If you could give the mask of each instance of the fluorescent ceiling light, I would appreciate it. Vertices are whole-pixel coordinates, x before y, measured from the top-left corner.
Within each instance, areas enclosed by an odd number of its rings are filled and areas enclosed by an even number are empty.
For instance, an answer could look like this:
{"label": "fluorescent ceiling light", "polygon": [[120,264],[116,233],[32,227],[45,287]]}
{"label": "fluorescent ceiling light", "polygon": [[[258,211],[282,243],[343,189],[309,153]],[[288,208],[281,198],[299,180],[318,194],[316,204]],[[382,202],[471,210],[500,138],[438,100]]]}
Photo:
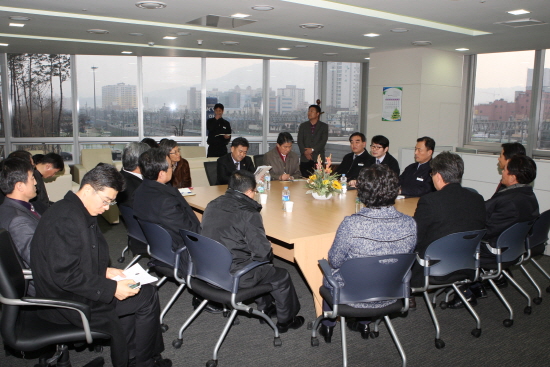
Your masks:
{"label": "fluorescent ceiling light", "polygon": [[369,37],[376,37],[380,36],[380,34],[372,33],[367,33],[369,34],[364,34],[364,36]]}
{"label": "fluorescent ceiling light", "polygon": [[249,17],[251,15],[241,13],[237,13],[230,16],[233,18],[237,18],[241,19]]}
{"label": "fluorescent ceiling light", "polygon": [[22,23],[9,23],[9,26],[14,27],[23,27],[26,25]]}
{"label": "fluorescent ceiling light", "polygon": [[174,40],[178,38],[174,36],[173,36],[164,36],[163,39],[170,40]]}
{"label": "fluorescent ceiling light", "polygon": [[5,43],[0,43],[0,46],[9,46],[9,44]]}
{"label": "fluorescent ceiling light", "polygon": [[530,13],[530,11],[523,9],[517,9],[519,10],[508,11],[507,13],[511,14],[512,15],[521,15]]}
{"label": "fluorescent ceiling light", "polygon": [[370,57],[366,57],[363,59],[367,60],[370,60]]}
{"label": "fluorescent ceiling light", "polygon": [[58,12],[33,9],[8,7],[4,6],[0,6],[0,11],[40,15],[63,18],[78,19],[127,24],[148,26],[168,28],[172,30],[177,29],[188,30],[229,35],[236,35],[245,37],[249,37],[278,40],[288,42],[294,42],[346,48],[352,49],[365,50],[373,48],[368,46],[332,42],[316,40],[304,38],[289,37],[262,33],[248,32],[210,27],[197,26],[188,24],[166,23],[133,19],[119,18],[76,13]]}
{"label": "fluorescent ceiling light", "polygon": [[125,54],[131,54],[134,52],[130,51],[123,51],[120,53]]}
{"label": "fluorescent ceiling light", "polygon": [[323,0],[281,0],[287,2],[309,6],[336,11],[338,11],[376,18],[424,27],[436,29],[456,33],[464,34],[472,36],[491,34],[492,33],[457,26],[423,19],[419,18],[406,16],[362,7],[343,4],[335,1]]}
{"label": "fluorescent ceiling light", "polygon": [[458,51],[469,51],[469,49],[467,48],[458,48],[454,50]]}
{"label": "fluorescent ceiling light", "polygon": [[286,48],[282,47],[283,48],[278,48],[278,50],[282,51],[286,51],[290,50],[290,48]]}

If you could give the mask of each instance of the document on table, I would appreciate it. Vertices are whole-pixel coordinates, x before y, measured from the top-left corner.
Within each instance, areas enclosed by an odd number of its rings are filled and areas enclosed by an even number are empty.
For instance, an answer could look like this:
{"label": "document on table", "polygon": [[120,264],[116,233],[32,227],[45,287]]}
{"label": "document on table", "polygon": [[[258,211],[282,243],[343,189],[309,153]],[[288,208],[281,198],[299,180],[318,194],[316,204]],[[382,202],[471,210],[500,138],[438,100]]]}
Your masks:
{"label": "document on table", "polygon": [[118,281],[126,279],[133,279],[136,283],[140,283],[141,285],[155,282],[159,279],[155,277],[146,272],[140,264],[136,263],[131,267],[123,271],[126,278],[119,276],[112,278],[113,280]]}
{"label": "document on table", "polygon": [[192,192],[190,188],[180,188],[178,189],[181,195],[185,197],[186,196],[191,196],[196,195],[196,194]]}

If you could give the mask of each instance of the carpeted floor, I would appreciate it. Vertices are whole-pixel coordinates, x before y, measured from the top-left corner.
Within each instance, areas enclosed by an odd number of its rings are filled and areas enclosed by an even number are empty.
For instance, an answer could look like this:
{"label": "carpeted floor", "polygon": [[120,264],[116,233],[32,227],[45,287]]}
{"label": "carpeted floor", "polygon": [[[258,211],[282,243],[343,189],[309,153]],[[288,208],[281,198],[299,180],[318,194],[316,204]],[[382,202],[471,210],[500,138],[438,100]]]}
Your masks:
{"label": "carpeted floor", "polygon": [[[446,347],[439,350],[434,347],[434,327],[423,300],[417,296],[418,310],[392,320],[407,356],[409,366],[544,366],[550,364],[550,355],[547,343],[550,326],[550,296],[544,290],[550,283],[539,272],[528,266],[535,278],[543,288],[543,300],[542,305],[533,305],[532,315],[524,315],[523,310],[527,301],[510,286],[502,290],[515,310],[514,326],[506,329],[501,322],[508,316],[506,310],[493,293],[489,291],[489,297],[480,301],[476,309],[482,320],[482,336],[476,339],[469,333],[475,326],[474,320],[466,310],[446,310],[436,309]],[[232,327],[219,352],[219,366],[270,366],[274,367],[309,366],[335,366],[342,365],[340,329],[335,330],[331,344],[325,344],[321,337],[319,347],[310,347],[310,333],[305,326],[282,335],[283,346],[279,348],[273,347],[273,334],[268,325],[261,325],[256,319],[239,315],[240,324]],[[211,358],[213,348],[226,320],[222,316],[203,312],[183,334],[183,346],[179,349],[172,348],[172,342],[177,336],[178,329],[192,311],[191,301],[192,297],[186,289],[164,320],[170,327],[164,335],[166,349],[163,356],[172,360],[174,366],[203,366]],[[384,324],[377,339],[362,340],[358,333],[348,332],[348,365],[353,366],[401,366],[400,356]],[[310,322],[315,317],[312,296],[297,267],[292,264],[276,259],[275,264],[289,270],[299,295],[302,308],[301,314]],[[125,267],[116,261],[126,243],[126,232],[124,224],[109,225],[100,218],[102,229],[111,247],[111,258],[115,267]],[[86,350],[78,352],[71,351],[72,366],[80,366],[99,355],[103,355],[107,361],[106,366],[111,366],[109,358],[109,348],[105,347],[101,353]],[[34,366],[36,360],[2,354],[0,358],[0,366]],[[173,283],[167,283],[160,288],[161,305],[165,304],[178,286]],[[535,292],[517,268],[512,271],[522,286],[534,297]],[[550,258],[544,256],[540,261],[546,269],[550,269]],[[128,254],[125,264],[130,260]]]}

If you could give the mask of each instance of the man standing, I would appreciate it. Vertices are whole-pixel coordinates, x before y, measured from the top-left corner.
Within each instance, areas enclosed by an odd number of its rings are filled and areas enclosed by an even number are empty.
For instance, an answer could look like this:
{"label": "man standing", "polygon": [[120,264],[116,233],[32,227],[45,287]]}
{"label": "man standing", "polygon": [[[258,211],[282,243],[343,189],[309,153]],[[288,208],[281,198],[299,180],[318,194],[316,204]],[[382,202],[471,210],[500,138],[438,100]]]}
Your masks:
{"label": "man standing", "polygon": [[308,177],[313,170],[319,154],[323,163],[325,159],[325,148],[328,138],[328,126],[326,123],[319,121],[321,110],[320,105],[310,105],[308,111],[308,117],[309,121],[304,122],[299,126],[298,137],[298,145],[301,153],[300,160],[300,169],[303,177]]}
{"label": "man standing", "polygon": [[228,184],[230,178],[232,173],[237,170],[243,170],[255,173],[255,167],[250,157],[247,157],[247,153],[249,148],[249,143],[246,138],[240,137],[233,140],[231,146],[231,152],[217,159],[217,185]]}
{"label": "man standing", "polygon": [[138,163],[140,155],[151,148],[148,144],[144,143],[131,142],[127,144],[123,151],[122,158],[123,167],[120,171],[125,181],[125,191],[119,192],[116,199],[118,204],[133,208],[133,206],[135,191],[141,184],[143,179]]}
{"label": "man standing", "polygon": [[371,156],[366,150],[366,140],[365,135],[359,132],[354,132],[349,138],[351,150],[352,152],[345,155],[341,163],[335,172],[340,175],[345,174],[347,178],[349,186],[355,187],[357,178],[362,168],[370,166]]}
{"label": "man standing", "polygon": [[208,148],[207,157],[221,157],[227,154],[227,144],[229,143],[231,136],[231,127],[229,122],[223,119],[224,107],[222,103],[217,103],[214,107],[215,116],[207,120],[207,140]]}
{"label": "man standing", "polygon": [[[225,194],[210,202],[204,212],[202,224],[202,235],[218,241],[229,249],[233,257],[231,272],[235,273],[253,261],[270,261],[273,256],[270,243],[266,236],[260,211],[262,206],[254,200],[254,191],[256,187],[255,177],[252,173],[244,171],[235,171],[230,178],[228,189]],[[291,329],[297,329],[303,325],[304,318],[297,315],[300,309],[300,304],[289,274],[285,269],[275,267],[271,264],[264,264],[248,272],[241,277],[240,288],[248,288],[261,284],[270,284],[274,287],[271,296],[263,296],[255,300],[259,309],[267,314],[272,315],[275,307],[278,321],[277,326],[281,334]],[[275,306],[272,305],[272,297],[275,301]]]}
{"label": "man standing", "polygon": [[[134,360],[137,367],[170,367],[172,362],[159,356],[164,347],[159,320],[160,316],[160,309],[156,287],[144,284],[141,288],[130,288],[136,282],[132,279],[112,280],[117,276],[123,276],[122,270],[108,267],[109,259],[108,245],[99,228],[96,217],[114,204],[117,193],[123,189],[124,182],[122,176],[113,166],[104,164],[96,167],[85,174],[82,180],[80,189],[76,194],[70,191],[43,216],[37,228],[31,244],[31,262],[37,297],[65,299],[84,303],[90,307],[91,313],[90,324],[91,330],[109,334],[112,364],[116,367],[128,366]],[[39,316],[55,323],[81,325],[80,317],[75,311],[59,309],[41,310]]]}
{"label": "man standing", "polygon": [[401,189],[399,194],[410,197],[419,197],[429,193],[435,191],[432,182],[430,164],[435,146],[435,142],[432,138],[424,136],[418,139],[415,147],[415,151],[414,155],[415,159],[415,163],[407,166],[399,178],[399,182]]}
{"label": "man standing", "polygon": [[400,170],[398,162],[388,151],[389,149],[389,140],[385,136],[377,135],[372,138],[370,147],[372,157],[371,164],[382,164],[386,165],[399,176]]}
{"label": "man standing", "polygon": [[278,135],[276,147],[271,150],[264,155],[264,164],[272,167],[270,171],[271,172],[272,180],[286,181],[301,177],[299,166],[299,156],[292,151],[293,139],[291,134],[287,132],[282,132]]}

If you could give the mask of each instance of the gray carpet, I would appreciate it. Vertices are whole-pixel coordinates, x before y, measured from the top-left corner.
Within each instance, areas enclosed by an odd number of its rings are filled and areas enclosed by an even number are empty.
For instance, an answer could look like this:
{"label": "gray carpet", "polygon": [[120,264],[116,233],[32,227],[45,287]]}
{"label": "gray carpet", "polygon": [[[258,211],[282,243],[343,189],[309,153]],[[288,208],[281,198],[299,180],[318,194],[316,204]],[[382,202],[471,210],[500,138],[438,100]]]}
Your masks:
{"label": "gray carpet", "polygon": [[[550,283],[539,272],[528,266],[535,278],[543,288],[543,301],[541,305],[533,305],[532,315],[524,315],[525,299],[510,286],[502,290],[515,310],[515,322],[511,328],[505,328],[501,323],[507,316],[506,310],[493,293],[489,291],[489,297],[480,301],[476,309],[482,320],[482,335],[478,340],[470,334],[476,323],[466,310],[436,310],[442,329],[442,337],[447,346],[439,351],[434,345],[434,327],[423,300],[417,296],[418,310],[392,320],[408,358],[408,366],[536,366],[549,365],[548,341],[550,297],[544,290]],[[325,344],[321,337],[319,347],[310,347],[310,333],[305,326],[282,335],[283,346],[279,348],[273,347],[273,334],[268,325],[262,325],[255,319],[240,314],[240,324],[232,327],[219,352],[219,366],[337,366],[342,364],[339,323],[331,344]],[[172,348],[172,342],[177,336],[178,329],[192,311],[191,302],[192,297],[186,289],[164,320],[170,327],[164,335],[166,349],[162,356],[172,359],[174,366],[203,366],[211,358],[213,348],[225,321],[222,315],[215,315],[203,312],[184,333],[183,346],[179,349]],[[398,352],[383,323],[378,339],[363,340],[358,333],[348,332],[348,365],[353,366],[401,366],[401,361]],[[309,322],[315,318],[312,296],[297,267],[292,264],[276,259],[275,264],[290,271],[302,305],[301,313]],[[125,225],[109,225],[101,219],[101,227],[111,247],[111,258],[115,267],[125,267],[116,261],[126,243]],[[110,366],[108,347],[101,353],[92,352],[86,349],[79,352],[71,351],[72,366],[81,366],[100,354],[108,361],[105,366]],[[34,366],[37,360],[1,354],[0,366]],[[165,304],[178,286],[173,283],[167,283],[160,288],[161,305]],[[533,297],[535,293],[518,269],[513,269],[515,277]],[[545,256],[539,260],[545,268],[550,269],[550,258]]]}

